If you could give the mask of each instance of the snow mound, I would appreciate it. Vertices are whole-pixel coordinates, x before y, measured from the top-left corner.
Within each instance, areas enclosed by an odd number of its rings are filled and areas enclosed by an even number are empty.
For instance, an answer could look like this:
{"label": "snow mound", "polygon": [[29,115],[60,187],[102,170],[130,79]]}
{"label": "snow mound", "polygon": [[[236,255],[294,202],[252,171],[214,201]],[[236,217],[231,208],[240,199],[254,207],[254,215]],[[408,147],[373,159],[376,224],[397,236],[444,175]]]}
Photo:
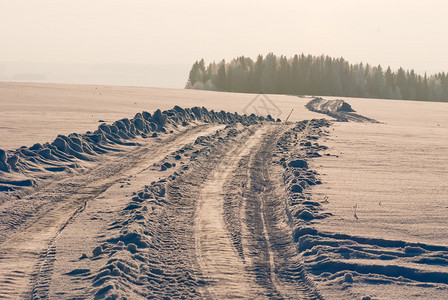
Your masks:
{"label": "snow mound", "polygon": [[322,98],[315,98],[307,103],[305,107],[311,111],[326,114],[334,118],[339,121],[344,122],[352,121],[357,122],[367,122],[378,123],[378,121],[363,116],[355,113],[355,110],[348,103],[343,100],[326,100]]}

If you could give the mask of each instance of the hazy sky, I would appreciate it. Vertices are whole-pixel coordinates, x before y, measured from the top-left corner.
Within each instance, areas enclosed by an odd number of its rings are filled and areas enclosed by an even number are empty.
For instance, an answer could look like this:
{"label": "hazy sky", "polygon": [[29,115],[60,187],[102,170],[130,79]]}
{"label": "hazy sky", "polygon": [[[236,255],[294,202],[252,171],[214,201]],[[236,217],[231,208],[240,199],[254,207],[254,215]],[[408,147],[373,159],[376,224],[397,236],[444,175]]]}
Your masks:
{"label": "hazy sky", "polygon": [[253,57],[270,52],[291,56],[296,53],[319,55],[341,56],[353,63],[361,61],[385,66],[413,68],[420,72],[427,70],[431,72],[448,71],[448,0],[415,1],[411,0],[334,0],[218,1],[192,1],[77,0],[0,0],[0,61],[17,61],[83,63],[193,63],[196,59],[203,58],[208,62],[224,58],[228,60],[241,55]]}

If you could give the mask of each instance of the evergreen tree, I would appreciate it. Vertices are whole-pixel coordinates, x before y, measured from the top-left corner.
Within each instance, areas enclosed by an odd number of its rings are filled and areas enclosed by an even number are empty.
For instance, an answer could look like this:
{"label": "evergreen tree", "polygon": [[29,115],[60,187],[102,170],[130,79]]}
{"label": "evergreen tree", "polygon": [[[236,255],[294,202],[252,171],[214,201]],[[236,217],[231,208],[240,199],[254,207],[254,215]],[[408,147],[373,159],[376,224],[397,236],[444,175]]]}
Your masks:
{"label": "evergreen tree", "polygon": [[300,86],[302,83],[299,78],[300,78],[299,70],[300,70],[299,58],[297,54],[296,54],[292,60],[291,65],[290,75],[288,83],[288,92],[289,90],[291,94],[296,94],[296,95],[300,94]]}
{"label": "evergreen tree", "polygon": [[384,73],[381,66],[372,67],[368,64],[350,64],[342,58],[336,59],[326,56],[297,55],[289,59],[283,55],[278,58],[273,53],[269,53],[265,58],[260,54],[255,61],[244,56],[238,57],[227,63],[223,60],[218,64],[212,62],[206,69],[203,59],[195,62],[190,71],[186,87],[190,88],[240,92],[264,93],[323,95],[401,99],[443,101],[448,101],[448,77],[446,72],[428,76],[425,72],[424,76],[416,74],[414,70],[406,71],[401,67],[394,73],[389,66]]}
{"label": "evergreen tree", "polygon": [[276,82],[277,64],[277,60],[276,56],[272,53],[270,53],[266,56],[265,60],[264,67],[261,80],[261,90],[265,93],[275,93],[276,91]]}
{"label": "evergreen tree", "polygon": [[215,83],[216,88],[221,91],[228,91],[227,79],[226,70],[226,65],[225,60],[222,60],[219,66],[217,73],[217,77]]}
{"label": "evergreen tree", "polygon": [[262,55],[257,56],[257,60],[254,66],[253,77],[254,75],[254,92],[258,93],[261,92],[261,85],[262,77],[264,69],[264,60]]}

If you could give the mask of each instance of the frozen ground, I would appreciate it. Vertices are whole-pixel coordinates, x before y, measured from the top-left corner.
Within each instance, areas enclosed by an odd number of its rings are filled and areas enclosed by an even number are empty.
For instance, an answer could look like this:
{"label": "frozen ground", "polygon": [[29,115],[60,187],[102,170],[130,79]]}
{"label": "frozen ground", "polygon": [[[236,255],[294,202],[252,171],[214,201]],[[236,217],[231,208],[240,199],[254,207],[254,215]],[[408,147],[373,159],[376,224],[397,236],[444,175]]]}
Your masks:
{"label": "frozen ground", "polygon": [[[201,110],[183,110],[179,108],[159,114],[152,112],[158,108],[205,106],[209,109],[243,112],[264,112],[259,98],[251,104],[256,95],[183,90],[120,87],[1,83],[0,149],[5,149],[9,169],[0,173],[2,189],[0,196],[0,298],[46,298],[55,299],[125,297],[133,299],[154,297],[231,298],[378,299],[444,299],[448,292],[447,188],[448,108],[447,104],[363,99],[343,99],[357,111],[352,113],[342,102],[319,102],[314,109],[350,122],[338,122],[328,115],[308,111],[304,106],[312,99],[289,96],[267,96],[276,105],[268,107],[284,120],[293,107],[290,124]],[[109,124],[124,117],[129,119],[96,130],[101,119]],[[68,135],[73,132],[83,133],[92,130],[86,135]],[[31,147],[12,151],[23,145]],[[152,114],[135,114],[145,110]]]}

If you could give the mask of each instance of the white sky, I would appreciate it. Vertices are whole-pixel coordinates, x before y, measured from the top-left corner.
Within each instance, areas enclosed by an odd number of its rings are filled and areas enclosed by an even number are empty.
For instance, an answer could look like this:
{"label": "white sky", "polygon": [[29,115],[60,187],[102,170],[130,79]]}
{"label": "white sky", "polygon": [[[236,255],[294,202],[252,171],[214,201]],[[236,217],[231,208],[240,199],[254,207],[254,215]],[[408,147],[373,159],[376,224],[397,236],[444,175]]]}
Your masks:
{"label": "white sky", "polygon": [[319,55],[341,56],[353,63],[361,61],[386,66],[412,68],[420,72],[448,71],[448,0],[442,0],[337,0],[329,0],[223,1],[75,0],[0,0],[0,61],[62,62],[67,63],[193,63],[196,59],[203,58],[208,62],[224,58],[228,60],[241,55],[253,57],[270,52],[291,56],[296,53]]}

